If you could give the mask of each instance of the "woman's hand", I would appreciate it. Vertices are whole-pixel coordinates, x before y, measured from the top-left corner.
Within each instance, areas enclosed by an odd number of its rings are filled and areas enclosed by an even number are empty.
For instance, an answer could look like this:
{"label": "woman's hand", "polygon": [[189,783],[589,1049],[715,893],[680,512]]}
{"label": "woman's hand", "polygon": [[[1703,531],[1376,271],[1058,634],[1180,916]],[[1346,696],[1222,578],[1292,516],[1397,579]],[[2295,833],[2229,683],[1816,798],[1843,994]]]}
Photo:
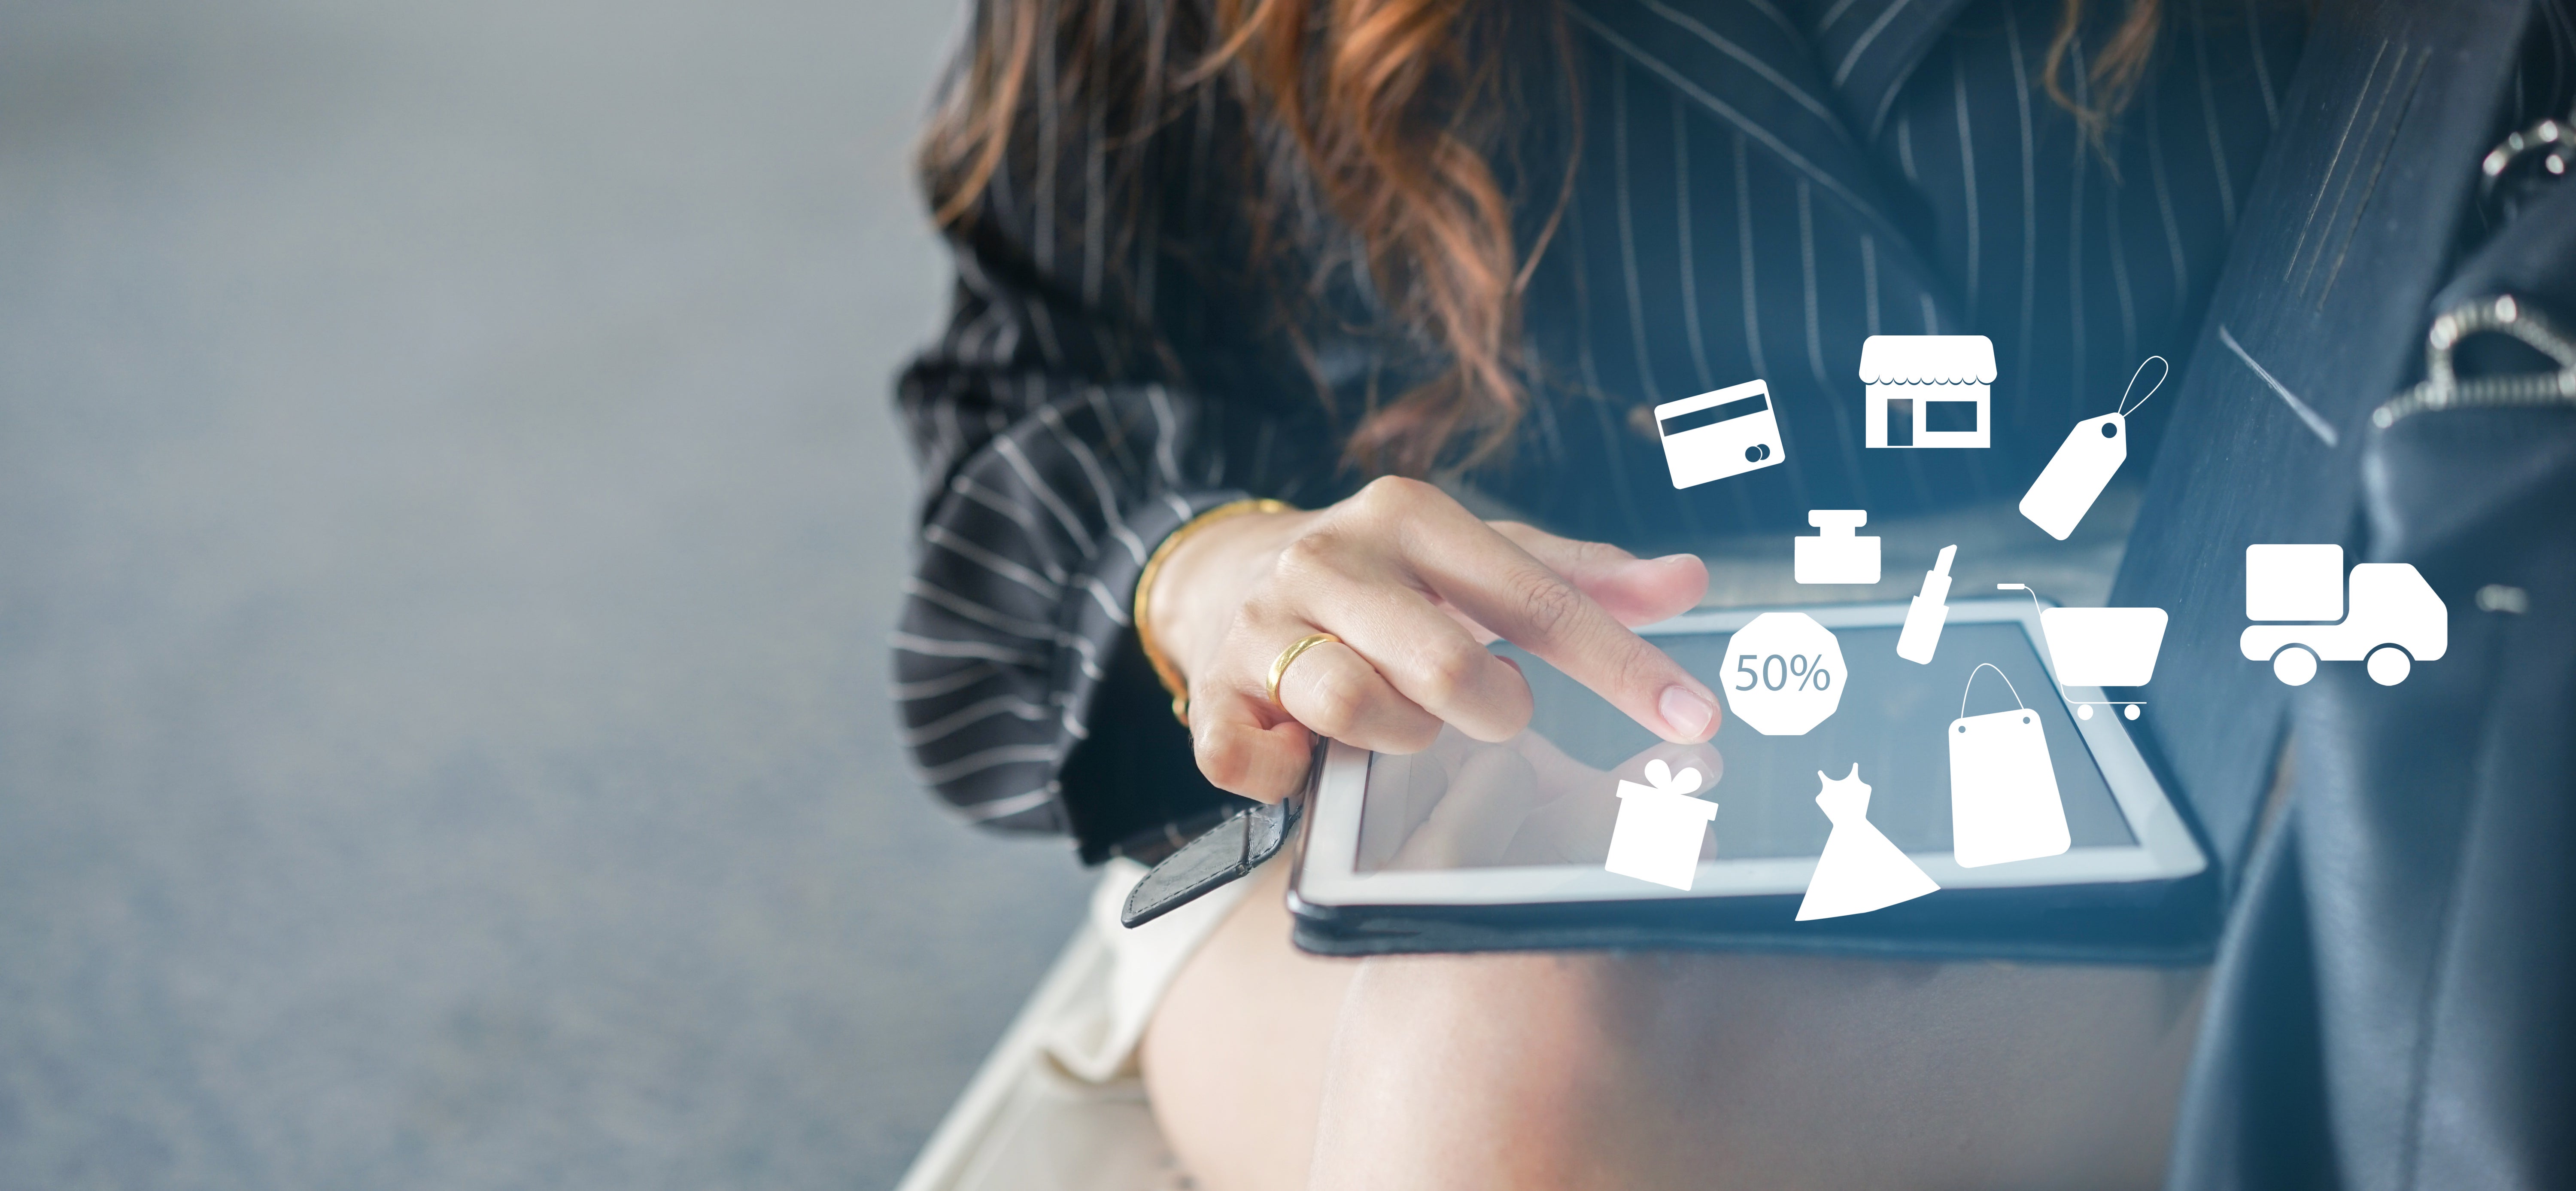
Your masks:
{"label": "woman's hand", "polygon": [[[1219,788],[1269,802],[1285,797],[1303,781],[1311,749],[1309,731],[1375,751],[1405,753],[1428,748],[1444,723],[1477,740],[1499,743],[1521,732],[1531,715],[1531,695],[1518,669],[1484,648],[1499,636],[1550,662],[1669,742],[1706,741],[1719,724],[1715,694],[1627,627],[1658,621],[1694,607],[1706,589],[1706,568],[1692,555],[1640,560],[1614,547],[1559,538],[1516,523],[1482,521],[1433,485],[1382,478],[1341,503],[1316,512],[1244,515],[1211,524],[1174,547],[1148,596],[1152,637],[1188,683],[1190,727],[1199,768]],[[1342,638],[1307,650],[1285,673],[1275,705],[1265,693],[1269,667],[1284,648],[1317,631]]]}

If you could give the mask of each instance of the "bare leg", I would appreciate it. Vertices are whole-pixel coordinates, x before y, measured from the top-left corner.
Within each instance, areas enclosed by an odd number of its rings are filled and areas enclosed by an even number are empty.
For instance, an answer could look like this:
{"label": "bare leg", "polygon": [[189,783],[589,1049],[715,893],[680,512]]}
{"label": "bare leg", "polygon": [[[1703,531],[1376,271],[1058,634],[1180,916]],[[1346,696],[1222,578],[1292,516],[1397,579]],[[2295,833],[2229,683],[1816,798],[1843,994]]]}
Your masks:
{"label": "bare leg", "polygon": [[2201,987],[2199,971],[1965,963],[1922,964],[1749,955],[1661,953],[1410,957],[1334,963],[1295,955],[1275,887],[1256,890],[1176,982],[1148,1037],[1146,1076],[1169,1137],[1209,1191],[1319,1188],[2150,1187],[2158,1180]]}
{"label": "bare leg", "polygon": [[1283,902],[1287,864],[1274,862],[1247,879],[1255,883],[1227,920],[1177,974],[1148,1028],[1138,1056],[1157,1117],[1182,1163],[1207,1191],[1291,1191],[1306,1187],[1327,1058],[1346,990],[1359,962],[1318,959],[1296,951],[1288,942],[1289,921]]}

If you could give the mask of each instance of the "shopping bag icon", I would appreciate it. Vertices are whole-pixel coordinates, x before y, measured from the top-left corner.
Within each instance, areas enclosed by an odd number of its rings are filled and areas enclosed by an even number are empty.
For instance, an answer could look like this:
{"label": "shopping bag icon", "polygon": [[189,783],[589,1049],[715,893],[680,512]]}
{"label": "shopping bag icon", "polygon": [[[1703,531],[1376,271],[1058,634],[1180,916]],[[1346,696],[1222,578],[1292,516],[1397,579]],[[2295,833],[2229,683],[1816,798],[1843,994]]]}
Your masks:
{"label": "shopping bag icon", "polygon": [[[1967,717],[1965,688],[1960,715],[1948,729],[1953,825],[1953,853],[1956,864],[1970,868],[2063,854],[2072,844],[2040,717],[2021,704],[2015,688],[2016,710]],[[1997,667],[1981,662],[1968,679],[1971,687],[1978,671]]]}

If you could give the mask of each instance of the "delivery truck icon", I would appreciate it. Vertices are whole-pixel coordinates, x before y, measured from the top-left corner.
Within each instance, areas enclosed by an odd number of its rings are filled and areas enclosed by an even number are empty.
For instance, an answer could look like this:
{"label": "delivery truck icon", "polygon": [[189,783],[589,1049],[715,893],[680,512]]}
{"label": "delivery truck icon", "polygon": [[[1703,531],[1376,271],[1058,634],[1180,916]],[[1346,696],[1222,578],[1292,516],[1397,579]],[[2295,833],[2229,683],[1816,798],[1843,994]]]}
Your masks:
{"label": "delivery truck icon", "polygon": [[2260,544],[2246,547],[2246,605],[2248,620],[2303,623],[2258,623],[2242,631],[2241,654],[2249,660],[2270,660],[2279,681],[2296,686],[2314,679],[2319,662],[2365,660],[2368,675],[2381,685],[2395,686],[2407,677],[2415,660],[2438,660],[2447,650],[2447,607],[2411,563],[2357,563],[2346,577],[2340,545]]}

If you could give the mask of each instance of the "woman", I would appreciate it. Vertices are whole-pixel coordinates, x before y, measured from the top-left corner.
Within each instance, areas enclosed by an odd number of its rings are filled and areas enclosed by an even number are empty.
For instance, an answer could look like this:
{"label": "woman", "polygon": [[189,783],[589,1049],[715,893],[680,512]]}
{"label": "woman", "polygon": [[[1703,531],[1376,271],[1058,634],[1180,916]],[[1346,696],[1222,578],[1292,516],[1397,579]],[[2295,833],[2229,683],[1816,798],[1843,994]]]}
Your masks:
{"label": "woman", "polygon": [[[2302,35],[2303,9],[2244,0],[2166,6],[2155,0],[1337,0],[984,0],[923,166],[961,274],[952,325],[900,385],[927,477],[920,557],[896,649],[909,740],[931,783],[973,818],[1003,829],[1071,832],[1087,861],[1165,851],[1238,796],[1275,801],[1299,785],[1316,734],[1396,753],[1425,748],[1442,726],[1497,741],[1528,722],[1528,687],[1482,643],[1505,636],[1578,678],[1665,741],[1708,742],[1721,716],[1711,689],[1627,629],[1693,607],[1709,582],[1695,548],[1723,534],[1801,526],[1810,507],[1868,507],[1874,517],[1997,500],[2153,351],[2181,359],[2270,130]],[[2159,1169],[2196,984],[2189,974],[1694,955],[1435,957],[1333,963],[1290,951],[1274,872],[1179,948],[1194,953],[1152,1012],[1141,1061],[1164,1131],[1203,1186],[2147,1185]],[[1997,350],[1991,451],[1862,451],[1852,366],[1868,334],[1985,333]],[[1785,464],[1682,491],[1665,479],[1650,407],[1758,376],[1782,417]],[[2159,422],[2152,406],[2132,430],[2151,451]]]}

